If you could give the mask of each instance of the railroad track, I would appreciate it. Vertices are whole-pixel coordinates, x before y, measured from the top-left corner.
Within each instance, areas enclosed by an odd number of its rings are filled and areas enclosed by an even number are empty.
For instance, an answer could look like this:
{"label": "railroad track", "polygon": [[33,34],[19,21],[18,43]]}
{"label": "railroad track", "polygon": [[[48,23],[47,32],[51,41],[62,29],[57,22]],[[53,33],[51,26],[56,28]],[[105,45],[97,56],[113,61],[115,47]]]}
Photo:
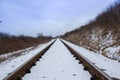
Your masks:
{"label": "railroad track", "polygon": [[91,80],[114,80],[112,78],[102,71],[96,66],[86,58],[83,56],[79,54],[73,49],[69,46],[63,41],[61,39],[62,42],[69,50],[76,58],[76,59],[80,61],[80,62],[78,63],[83,64],[84,68],[84,70],[90,71],[88,72],[92,75]]}
{"label": "railroad track", "polygon": [[36,55],[28,61],[22,65],[9,75],[2,80],[23,80],[21,79],[26,73],[30,73],[30,68],[35,65],[36,61],[40,60],[38,59],[42,57],[43,54],[44,56],[44,54],[52,45],[56,40],[54,41],[41,51],[40,53]]}
{"label": "railroad track", "polygon": [[[102,71],[91,62],[83,56],[79,54],[73,49],[69,46],[63,41],[61,39],[61,41],[67,48],[76,58],[76,59],[80,61],[78,62],[84,66],[84,70],[90,71],[88,72],[90,73],[92,77],[91,76],[91,80],[115,80],[113,79]],[[3,79],[6,80],[22,80],[22,78],[26,73],[30,73],[30,71],[31,67],[35,65],[36,61],[40,60],[38,59],[42,57],[42,54],[43,56],[45,52],[53,45],[55,41],[49,45],[43,50],[38,54],[32,58],[27,62],[21,66],[9,75]]]}

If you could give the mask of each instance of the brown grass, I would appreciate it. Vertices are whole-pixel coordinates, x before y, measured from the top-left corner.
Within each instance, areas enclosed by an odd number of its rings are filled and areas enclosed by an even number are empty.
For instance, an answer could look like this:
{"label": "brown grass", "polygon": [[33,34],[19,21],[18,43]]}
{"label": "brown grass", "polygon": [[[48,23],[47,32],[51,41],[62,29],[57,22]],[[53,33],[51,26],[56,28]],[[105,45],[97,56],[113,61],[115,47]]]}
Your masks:
{"label": "brown grass", "polygon": [[16,37],[18,36],[12,36],[7,34],[7,36],[5,35],[4,34],[5,33],[0,33],[1,34],[3,34],[3,35],[4,36],[0,37],[0,54],[2,54],[14,51],[22,49],[33,46],[43,43],[44,43],[52,39],[52,37],[43,36],[35,38],[26,36],[22,36]]}

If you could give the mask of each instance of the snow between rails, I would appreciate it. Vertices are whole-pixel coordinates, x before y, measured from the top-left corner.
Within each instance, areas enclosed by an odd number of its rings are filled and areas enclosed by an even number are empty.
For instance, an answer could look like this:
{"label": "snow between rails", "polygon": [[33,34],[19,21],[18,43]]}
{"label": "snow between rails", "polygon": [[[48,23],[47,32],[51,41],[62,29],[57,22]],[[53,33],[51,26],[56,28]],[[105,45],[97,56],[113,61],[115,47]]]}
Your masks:
{"label": "snow between rails", "polygon": [[79,64],[77,59],[76,61],[72,54],[68,50],[60,40],[57,40],[50,48],[42,57],[36,64],[37,65],[31,68],[31,73],[25,75],[22,79],[25,80],[90,80],[91,75],[90,75],[88,71],[84,71],[83,68],[84,68],[83,65]]}

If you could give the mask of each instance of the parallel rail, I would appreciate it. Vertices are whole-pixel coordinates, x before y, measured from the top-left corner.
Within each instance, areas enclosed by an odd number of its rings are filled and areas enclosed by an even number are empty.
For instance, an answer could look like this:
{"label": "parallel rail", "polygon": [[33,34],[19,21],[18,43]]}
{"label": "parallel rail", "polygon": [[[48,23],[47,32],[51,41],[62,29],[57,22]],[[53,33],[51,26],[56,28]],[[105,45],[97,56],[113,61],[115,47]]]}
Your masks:
{"label": "parallel rail", "polygon": [[[91,76],[91,80],[115,80],[113,79],[105,73],[102,71],[96,66],[86,58],[85,57],[81,55],[69,46],[63,41],[61,39],[62,42],[68,49],[76,58],[77,59],[79,60],[82,65],[83,63],[84,69],[84,70],[88,70],[92,77]],[[38,54],[36,55],[28,61],[22,65],[14,71],[9,75],[2,80],[23,80],[21,79],[25,74],[30,72],[30,68],[34,65],[36,64],[34,63],[40,59],[38,58],[41,58],[44,54],[52,45],[55,41],[53,42],[44,49]]]}
{"label": "parallel rail", "polygon": [[82,65],[83,63],[84,69],[84,70],[88,70],[91,75],[92,75],[91,80],[113,80],[111,77],[102,71],[96,66],[86,58],[83,56],[79,54],[77,53],[79,52],[77,52],[69,46],[63,41],[61,40],[63,43],[69,50],[77,59],[78,60],[79,60]]}
{"label": "parallel rail", "polygon": [[40,59],[38,58],[41,58],[44,53],[50,48],[55,41],[54,41],[50,44],[38,54],[33,57],[28,61],[22,65],[14,71],[9,75],[2,80],[23,80],[21,79],[25,74],[30,72],[30,68],[36,64],[34,63]]}

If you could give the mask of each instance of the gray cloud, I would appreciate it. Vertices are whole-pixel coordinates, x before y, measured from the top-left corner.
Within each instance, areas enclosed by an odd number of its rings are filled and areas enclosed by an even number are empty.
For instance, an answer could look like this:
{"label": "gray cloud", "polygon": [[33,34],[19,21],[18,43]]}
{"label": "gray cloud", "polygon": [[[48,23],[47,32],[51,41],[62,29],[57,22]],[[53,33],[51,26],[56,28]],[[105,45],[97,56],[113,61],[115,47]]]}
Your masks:
{"label": "gray cloud", "polygon": [[111,4],[111,3],[115,1],[116,0],[81,0],[83,1],[79,0],[1,0],[0,5],[0,18],[3,22],[0,25],[0,31],[18,35],[19,34],[25,34],[35,36],[37,33],[42,32],[47,35],[51,34],[54,36],[63,34],[68,31],[72,30],[86,23],[91,19],[95,18],[96,15]]}

